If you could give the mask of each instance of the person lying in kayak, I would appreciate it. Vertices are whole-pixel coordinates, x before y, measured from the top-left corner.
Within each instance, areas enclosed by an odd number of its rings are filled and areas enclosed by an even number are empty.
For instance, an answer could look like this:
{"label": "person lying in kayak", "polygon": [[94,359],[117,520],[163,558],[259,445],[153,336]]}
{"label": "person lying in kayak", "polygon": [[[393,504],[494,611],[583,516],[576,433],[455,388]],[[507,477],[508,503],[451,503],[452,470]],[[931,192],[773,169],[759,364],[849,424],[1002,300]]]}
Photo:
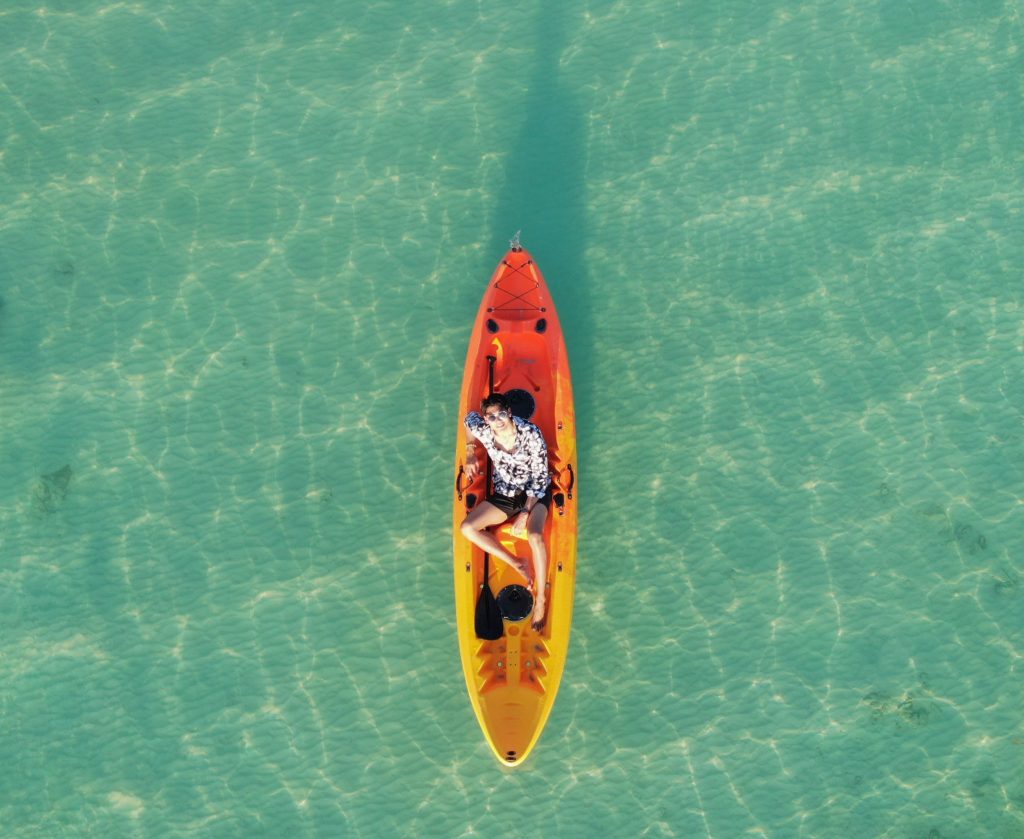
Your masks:
{"label": "person lying in kayak", "polygon": [[[477,546],[514,567],[526,578],[535,596],[532,625],[537,631],[545,625],[546,613],[547,556],[543,533],[551,498],[547,445],[540,429],[528,421],[512,415],[509,401],[504,394],[495,393],[483,400],[480,412],[470,412],[464,420],[470,440],[467,444],[465,475],[470,482],[480,473],[482,462],[477,456],[476,440],[484,446],[491,460],[494,493],[475,506],[460,526],[462,534]],[[505,549],[488,528],[511,520],[513,534],[520,537],[526,533],[533,557],[532,567]]]}

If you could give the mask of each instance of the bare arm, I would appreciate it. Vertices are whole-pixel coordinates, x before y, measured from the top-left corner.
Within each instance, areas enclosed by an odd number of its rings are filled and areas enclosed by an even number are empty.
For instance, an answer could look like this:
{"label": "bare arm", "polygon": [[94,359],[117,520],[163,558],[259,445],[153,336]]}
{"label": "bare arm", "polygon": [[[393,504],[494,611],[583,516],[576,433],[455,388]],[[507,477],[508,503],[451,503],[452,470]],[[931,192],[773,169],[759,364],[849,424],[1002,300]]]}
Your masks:
{"label": "bare arm", "polygon": [[464,469],[467,480],[471,482],[480,474],[484,462],[477,445],[479,438],[474,428],[476,421],[481,421],[478,414],[471,412],[465,420],[466,434],[465,464]]}
{"label": "bare arm", "polygon": [[476,443],[476,437],[471,431],[467,431],[467,442],[465,452],[465,463],[464,470],[467,480],[471,482],[477,477],[481,470],[482,459],[478,455],[478,449]]}

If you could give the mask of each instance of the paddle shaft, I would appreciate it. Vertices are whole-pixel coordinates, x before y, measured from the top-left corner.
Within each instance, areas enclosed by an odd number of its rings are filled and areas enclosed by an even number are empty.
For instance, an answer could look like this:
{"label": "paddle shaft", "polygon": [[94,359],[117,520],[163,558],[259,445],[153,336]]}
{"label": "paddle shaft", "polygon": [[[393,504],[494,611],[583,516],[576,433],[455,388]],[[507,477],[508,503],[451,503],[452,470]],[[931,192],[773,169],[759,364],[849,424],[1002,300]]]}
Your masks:
{"label": "paddle shaft", "polygon": [[[477,610],[478,620],[485,602],[494,600],[489,585],[489,562],[490,556],[488,551],[484,551],[484,561],[483,576],[477,603]],[[488,396],[494,393],[494,368],[496,361],[496,356],[488,356]],[[488,456],[485,474],[485,497],[490,491],[492,469],[491,460]],[[478,634],[480,632],[478,623]]]}
{"label": "paddle shaft", "polygon": [[[495,366],[497,358],[493,355],[488,355],[488,397],[494,394],[494,380]],[[485,497],[490,494],[492,471],[492,463],[488,455],[485,473]],[[484,585],[489,585],[489,553],[484,551]]]}

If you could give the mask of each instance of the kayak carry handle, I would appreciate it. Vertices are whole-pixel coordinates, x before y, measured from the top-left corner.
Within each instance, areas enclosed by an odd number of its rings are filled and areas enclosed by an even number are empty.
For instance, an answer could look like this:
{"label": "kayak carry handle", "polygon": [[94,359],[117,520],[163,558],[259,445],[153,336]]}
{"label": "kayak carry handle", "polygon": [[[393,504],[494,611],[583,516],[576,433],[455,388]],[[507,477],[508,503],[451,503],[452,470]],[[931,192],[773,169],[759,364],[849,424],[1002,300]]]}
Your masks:
{"label": "kayak carry handle", "polygon": [[462,464],[460,464],[458,473],[455,480],[455,488],[459,502],[463,499],[463,489],[461,482],[464,472],[464,468]]}

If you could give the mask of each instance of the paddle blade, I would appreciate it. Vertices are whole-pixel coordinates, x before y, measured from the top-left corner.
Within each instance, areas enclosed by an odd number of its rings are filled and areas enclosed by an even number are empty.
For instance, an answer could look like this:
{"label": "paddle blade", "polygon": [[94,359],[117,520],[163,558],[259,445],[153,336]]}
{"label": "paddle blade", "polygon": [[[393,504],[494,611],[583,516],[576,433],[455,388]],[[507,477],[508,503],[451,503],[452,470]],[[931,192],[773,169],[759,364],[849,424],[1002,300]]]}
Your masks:
{"label": "paddle blade", "polygon": [[476,606],[475,621],[475,631],[478,638],[482,640],[496,640],[503,636],[503,621],[502,616],[488,582],[484,580]]}

